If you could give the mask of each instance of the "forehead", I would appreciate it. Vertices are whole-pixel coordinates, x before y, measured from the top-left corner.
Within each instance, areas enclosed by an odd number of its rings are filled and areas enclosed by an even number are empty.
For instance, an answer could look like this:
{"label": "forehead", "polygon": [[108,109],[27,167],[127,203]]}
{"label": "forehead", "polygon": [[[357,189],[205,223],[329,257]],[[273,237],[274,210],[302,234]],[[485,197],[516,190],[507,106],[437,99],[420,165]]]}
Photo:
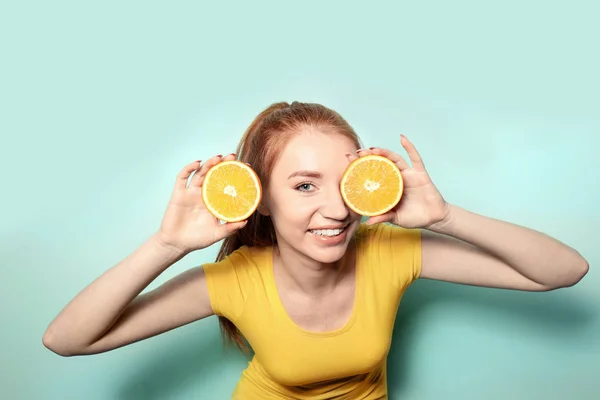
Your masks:
{"label": "forehead", "polygon": [[290,174],[299,170],[306,170],[320,172],[325,175],[329,172],[334,172],[337,174],[347,166],[348,162],[346,156],[347,153],[353,153],[358,149],[351,139],[338,133],[324,131],[314,128],[307,127],[300,131],[297,135],[293,135],[284,148],[273,170],[273,178],[285,176],[285,180]]}

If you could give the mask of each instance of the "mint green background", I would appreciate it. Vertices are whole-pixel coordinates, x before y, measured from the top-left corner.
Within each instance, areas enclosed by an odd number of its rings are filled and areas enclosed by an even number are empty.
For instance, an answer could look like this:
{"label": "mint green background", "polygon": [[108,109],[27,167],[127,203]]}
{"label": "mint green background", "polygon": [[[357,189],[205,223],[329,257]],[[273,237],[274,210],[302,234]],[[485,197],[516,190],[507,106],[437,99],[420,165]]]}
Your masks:
{"label": "mint green background", "polygon": [[[115,351],[91,357],[61,358],[42,347],[42,335],[49,322],[78,291],[141,244],[158,227],[178,170],[189,161],[232,152],[243,131],[258,112],[275,100],[319,101],[341,112],[357,130],[367,146],[385,146],[402,153],[398,134],[405,133],[421,152],[436,184],[450,202],[480,213],[540,229],[577,248],[591,263],[590,272],[577,287],[544,294],[503,291],[421,281],[409,289],[400,309],[389,364],[390,399],[600,399],[600,316],[598,228],[600,223],[599,78],[597,3],[592,1],[459,1],[451,2],[264,2],[115,2],[5,2],[0,7],[0,116],[2,184],[0,238],[1,277],[0,390],[1,399],[227,399],[247,362],[239,353],[223,352],[215,317]],[[151,287],[216,255],[217,246],[186,257],[160,277]]]}

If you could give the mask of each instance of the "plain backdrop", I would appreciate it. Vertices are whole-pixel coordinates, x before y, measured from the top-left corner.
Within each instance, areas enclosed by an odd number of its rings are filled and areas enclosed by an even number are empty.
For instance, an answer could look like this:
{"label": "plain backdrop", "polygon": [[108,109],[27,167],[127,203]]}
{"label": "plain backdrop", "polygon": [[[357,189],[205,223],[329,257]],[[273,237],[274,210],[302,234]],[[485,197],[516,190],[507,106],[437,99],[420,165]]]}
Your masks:
{"label": "plain backdrop", "polygon": [[[83,287],[134,250],[158,228],[177,173],[186,163],[232,152],[247,125],[266,106],[280,100],[320,102],[340,112],[358,132],[366,146],[384,146],[405,155],[399,141],[401,132],[416,144],[436,185],[449,202],[482,214],[539,229],[575,247],[590,261],[590,272],[577,287],[547,293],[525,293],[420,281],[408,290],[399,310],[389,361],[390,399],[600,399],[600,316],[598,228],[600,221],[599,93],[598,2],[588,1],[483,1],[359,2],[337,1],[268,2],[128,1],[78,2],[9,1],[0,5],[0,161],[2,181],[0,201],[0,398],[10,400],[99,400],[228,399],[248,360],[234,350],[224,352],[215,316],[116,351],[90,357],[61,358],[43,347],[41,338],[50,321]],[[150,288],[193,266],[214,260],[218,245],[190,254],[159,277]]]}

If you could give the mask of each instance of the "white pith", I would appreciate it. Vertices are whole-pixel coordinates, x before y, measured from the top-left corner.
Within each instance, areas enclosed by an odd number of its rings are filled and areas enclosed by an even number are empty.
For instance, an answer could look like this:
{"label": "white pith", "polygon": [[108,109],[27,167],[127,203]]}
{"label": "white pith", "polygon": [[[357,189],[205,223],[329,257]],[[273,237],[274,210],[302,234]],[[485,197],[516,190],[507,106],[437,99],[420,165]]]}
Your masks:
{"label": "white pith", "polygon": [[227,185],[224,190],[224,194],[226,194],[232,197],[236,197],[237,196],[237,192],[234,186],[230,185]]}

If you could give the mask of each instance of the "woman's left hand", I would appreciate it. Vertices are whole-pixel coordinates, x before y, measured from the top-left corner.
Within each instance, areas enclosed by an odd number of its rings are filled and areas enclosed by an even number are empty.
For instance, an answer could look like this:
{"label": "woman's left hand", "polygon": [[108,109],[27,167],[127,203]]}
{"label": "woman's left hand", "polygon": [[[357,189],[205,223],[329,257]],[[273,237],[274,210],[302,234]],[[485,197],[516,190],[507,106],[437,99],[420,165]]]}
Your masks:
{"label": "woman's left hand", "polygon": [[[449,206],[432,181],[426,170],[420,155],[413,144],[403,135],[401,135],[401,143],[407,152],[411,162],[411,166],[399,155],[389,150],[380,148],[372,148],[358,152],[358,157],[372,154],[384,156],[394,162],[399,169],[403,178],[404,184],[403,194],[398,204],[390,211],[381,215],[370,217],[366,224],[373,224],[385,222],[390,222],[403,228],[427,228],[444,220],[448,214]],[[357,157],[352,156],[351,161]]]}

